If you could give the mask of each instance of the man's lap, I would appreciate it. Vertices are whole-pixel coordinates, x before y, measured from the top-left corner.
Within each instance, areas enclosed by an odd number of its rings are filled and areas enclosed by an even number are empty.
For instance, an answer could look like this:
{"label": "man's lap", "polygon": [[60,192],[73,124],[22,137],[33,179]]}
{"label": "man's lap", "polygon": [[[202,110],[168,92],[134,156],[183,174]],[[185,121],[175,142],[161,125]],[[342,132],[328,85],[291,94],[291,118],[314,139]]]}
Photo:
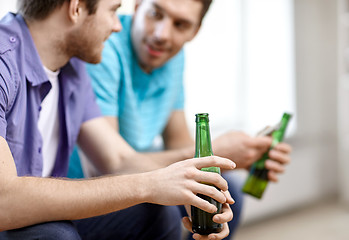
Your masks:
{"label": "man's lap", "polygon": [[145,239],[159,239],[177,240],[181,239],[181,231],[180,214],[177,207],[166,206],[162,206],[151,204],[141,204],[133,207],[105,215],[91,218],[73,221],[62,221],[45,223],[0,233],[0,240],[10,239],[12,240],[27,239],[64,240],[69,239],[73,240],[86,239],[86,240],[93,239],[103,240],[104,239]]}

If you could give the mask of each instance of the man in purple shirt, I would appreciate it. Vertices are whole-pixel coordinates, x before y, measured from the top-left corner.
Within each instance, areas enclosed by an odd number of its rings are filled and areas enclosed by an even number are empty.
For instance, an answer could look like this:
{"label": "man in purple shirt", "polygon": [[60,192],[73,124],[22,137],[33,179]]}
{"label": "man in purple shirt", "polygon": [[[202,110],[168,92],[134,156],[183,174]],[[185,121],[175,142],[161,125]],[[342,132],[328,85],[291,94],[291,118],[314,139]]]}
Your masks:
{"label": "man in purple shirt", "polygon": [[[0,239],[180,239],[180,225],[172,222],[170,210],[154,204],[169,205],[193,205],[210,212],[217,211],[214,206],[196,196],[197,193],[210,196],[223,203],[223,212],[214,216],[214,221],[224,224],[223,232],[211,235],[217,239],[221,239],[228,235],[229,230],[227,224],[233,217],[229,204],[234,203],[227,191],[227,182],[217,174],[199,171],[203,167],[216,166],[226,169],[233,169],[236,165],[228,159],[216,157],[185,160],[160,169],[156,163],[162,159],[154,153],[151,157],[136,152],[123,141],[100,115],[99,110],[95,103],[89,80],[85,72],[83,61],[98,63],[101,59],[103,43],[111,33],[122,30],[115,12],[121,4],[120,0],[19,0],[19,14],[8,14],[0,22]],[[74,181],[62,178],[66,176],[69,156],[76,141],[96,166],[109,176],[93,179]],[[185,226],[190,229],[190,220],[184,218]],[[194,233],[196,239],[208,238]],[[216,185],[221,191],[202,182]],[[111,175],[116,173],[123,176]]]}

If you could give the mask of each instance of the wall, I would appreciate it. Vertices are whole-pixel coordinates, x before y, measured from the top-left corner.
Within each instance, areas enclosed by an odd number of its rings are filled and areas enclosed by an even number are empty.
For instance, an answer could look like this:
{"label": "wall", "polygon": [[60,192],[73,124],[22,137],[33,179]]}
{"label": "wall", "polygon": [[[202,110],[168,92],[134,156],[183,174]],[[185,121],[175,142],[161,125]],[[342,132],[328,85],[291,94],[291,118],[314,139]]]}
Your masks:
{"label": "wall", "polygon": [[8,11],[15,11],[16,9],[16,2],[18,1],[14,0],[9,1],[7,0],[0,0],[0,18],[5,15]]}
{"label": "wall", "polygon": [[338,196],[338,168],[337,145],[337,56],[336,48],[337,38],[337,8],[336,1],[330,0],[294,0],[295,24],[296,74],[297,130],[294,136],[287,141],[293,145],[292,162],[278,184],[270,184],[262,201],[257,201],[248,197],[245,205],[244,222],[248,222],[310,204],[314,202]]}

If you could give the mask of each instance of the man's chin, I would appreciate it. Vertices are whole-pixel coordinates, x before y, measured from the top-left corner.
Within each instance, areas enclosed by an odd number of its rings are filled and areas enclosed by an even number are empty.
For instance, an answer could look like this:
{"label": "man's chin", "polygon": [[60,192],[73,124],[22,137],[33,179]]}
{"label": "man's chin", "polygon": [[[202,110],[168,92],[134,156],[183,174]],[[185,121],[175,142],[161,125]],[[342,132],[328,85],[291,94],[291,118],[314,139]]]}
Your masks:
{"label": "man's chin", "polygon": [[100,53],[99,55],[95,56],[91,56],[83,59],[80,59],[88,63],[93,64],[97,64],[101,62],[102,61],[102,57]]}
{"label": "man's chin", "polygon": [[91,61],[87,62],[93,64],[97,64],[101,62],[102,58],[98,58],[100,59],[95,59]]}

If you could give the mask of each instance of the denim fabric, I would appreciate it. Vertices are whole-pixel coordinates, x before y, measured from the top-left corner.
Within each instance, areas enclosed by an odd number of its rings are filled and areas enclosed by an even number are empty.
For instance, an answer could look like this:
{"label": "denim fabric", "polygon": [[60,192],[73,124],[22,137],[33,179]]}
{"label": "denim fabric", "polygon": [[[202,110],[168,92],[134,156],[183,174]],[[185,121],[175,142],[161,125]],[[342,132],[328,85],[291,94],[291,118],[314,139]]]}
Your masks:
{"label": "denim fabric", "polygon": [[163,206],[152,204],[140,204],[117,212],[101,216],[73,221],[50,222],[27,227],[0,233],[0,240],[81,240],[156,240],[181,240],[181,224],[179,220],[181,218],[177,206]]}

